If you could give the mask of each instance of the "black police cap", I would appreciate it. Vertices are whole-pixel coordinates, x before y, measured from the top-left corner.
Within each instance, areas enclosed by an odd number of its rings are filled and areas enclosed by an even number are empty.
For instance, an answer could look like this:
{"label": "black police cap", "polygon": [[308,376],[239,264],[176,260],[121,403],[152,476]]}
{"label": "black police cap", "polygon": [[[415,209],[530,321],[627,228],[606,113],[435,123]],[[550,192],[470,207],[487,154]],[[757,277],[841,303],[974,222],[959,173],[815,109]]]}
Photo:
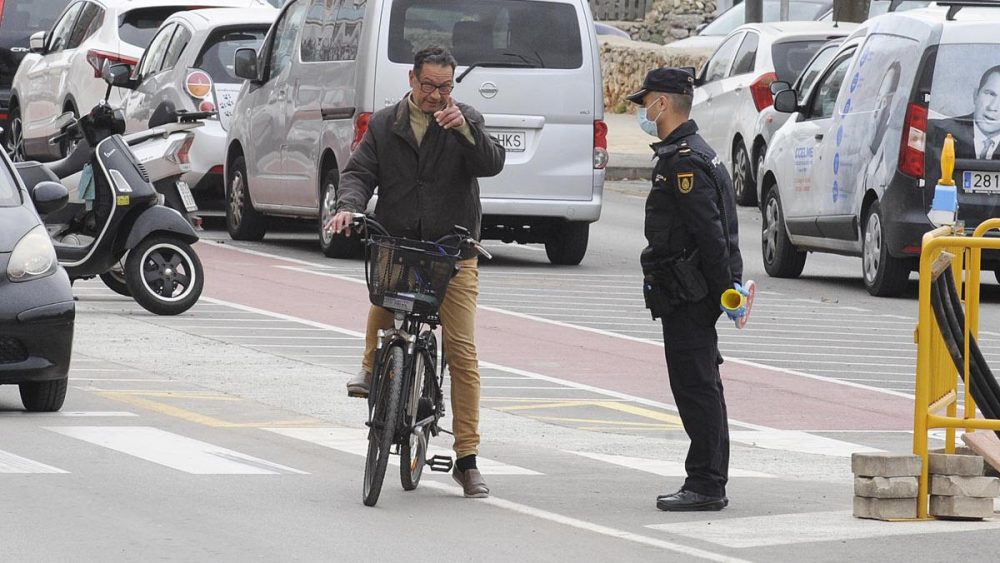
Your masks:
{"label": "black police cap", "polygon": [[694,83],[694,67],[675,68],[671,67],[661,67],[649,71],[645,77],[640,90],[627,96],[627,100],[642,105],[644,96],[650,91],[657,92],[693,95]]}

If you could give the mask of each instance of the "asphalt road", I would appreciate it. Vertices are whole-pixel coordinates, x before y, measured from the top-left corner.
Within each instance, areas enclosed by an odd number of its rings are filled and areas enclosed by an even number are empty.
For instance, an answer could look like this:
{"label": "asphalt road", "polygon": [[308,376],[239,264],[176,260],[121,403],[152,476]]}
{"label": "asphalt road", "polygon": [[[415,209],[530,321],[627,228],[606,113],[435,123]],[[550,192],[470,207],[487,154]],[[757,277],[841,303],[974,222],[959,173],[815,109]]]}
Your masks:
{"label": "asphalt road", "polygon": [[[447,475],[427,475],[417,492],[402,492],[391,466],[378,507],[361,505],[364,407],[343,395],[343,383],[357,367],[366,304],[361,262],[323,259],[309,230],[285,229],[258,243],[235,243],[210,225],[198,247],[206,266],[206,297],[182,317],[155,317],[94,281],[76,283],[79,311],[69,397],[61,414],[23,414],[14,387],[0,387],[0,561],[367,561],[396,556],[421,561],[445,559],[741,561],[950,560],[991,561],[998,522],[874,522],[851,519],[850,452],[876,448],[902,452],[910,448],[912,409],[916,277],[908,295],[898,299],[870,298],[861,285],[859,259],[811,255],[801,280],[770,280],[759,263],[759,217],[753,209],[740,211],[747,276],[762,288],[750,326],[742,332],[720,324],[733,442],[729,508],[718,514],[665,514],[654,509],[654,496],[679,487],[687,444],[667,392],[657,328],[646,316],[639,294],[638,252],[641,248],[642,185],[610,183],[604,215],[591,234],[591,252],[579,268],[553,268],[538,246],[490,245],[496,259],[482,266],[479,335],[483,374],[482,467],[494,494],[489,501],[465,500]],[[1000,292],[992,280],[984,286],[982,341],[990,358],[999,366]],[[447,451],[451,439],[443,434],[431,444]]]}

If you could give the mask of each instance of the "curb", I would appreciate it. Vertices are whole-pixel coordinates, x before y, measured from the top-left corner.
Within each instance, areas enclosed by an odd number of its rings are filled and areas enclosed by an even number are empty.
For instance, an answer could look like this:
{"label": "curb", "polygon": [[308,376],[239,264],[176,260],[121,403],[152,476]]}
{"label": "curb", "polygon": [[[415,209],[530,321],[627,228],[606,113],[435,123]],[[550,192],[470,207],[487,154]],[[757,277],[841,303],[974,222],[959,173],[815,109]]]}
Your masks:
{"label": "curb", "polygon": [[605,181],[636,180],[647,181],[651,179],[654,161],[648,153],[641,154],[631,153],[617,153],[613,152],[609,154],[609,161],[608,165],[605,169]]}

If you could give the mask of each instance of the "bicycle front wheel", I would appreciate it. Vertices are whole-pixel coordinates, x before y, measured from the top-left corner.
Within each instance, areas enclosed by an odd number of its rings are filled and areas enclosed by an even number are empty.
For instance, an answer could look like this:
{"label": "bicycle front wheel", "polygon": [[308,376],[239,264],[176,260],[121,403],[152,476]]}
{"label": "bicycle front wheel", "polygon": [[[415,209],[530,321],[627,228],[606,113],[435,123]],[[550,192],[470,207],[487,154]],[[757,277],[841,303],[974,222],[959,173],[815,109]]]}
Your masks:
{"label": "bicycle front wheel", "polygon": [[385,352],[382,365],[372,390],[372,402],[364,480],[363,501],[366,506],[374,506],[379,498],[392,446],[400,417],[401,405],[401,393],[404,375],[404,352],[401,344],[392,344]]}
{"label": "bicycle front wheel", "polygon": [[430,438],[431,424],[426,424],[418,435],[412,431],[414,424],[434,413],[433,396],[428,390],[432,388],[434,381],[434,374],[433,365],[427,362],[427,353],[423,351],[417,356],[420,360],[414,374],[414,396],[406,411],[407,427],[411,429],[408,436],[403,437],[400,450],[400,471],[401,483],[404,490],[409,491],[413,490],[418,486],[425,465],[427,453],[427,445]]}

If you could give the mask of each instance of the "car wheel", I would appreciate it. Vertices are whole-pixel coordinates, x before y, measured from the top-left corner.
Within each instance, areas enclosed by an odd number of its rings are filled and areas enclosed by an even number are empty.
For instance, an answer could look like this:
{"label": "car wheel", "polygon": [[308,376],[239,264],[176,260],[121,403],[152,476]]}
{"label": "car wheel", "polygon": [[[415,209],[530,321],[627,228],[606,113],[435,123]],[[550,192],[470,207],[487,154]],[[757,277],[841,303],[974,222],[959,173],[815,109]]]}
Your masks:
{"label": "car wheel", "polygon": [[54,412],[60,410],[63,405],[68,385],[68,378],[64,377],[58,380],[19,383],[19,391],[23,406],[28,412]]}
{"label": "car wheel", "polygon": [[261,241],[266,233],[266,218],[254,209],[249,192],[247,181],[246,163],[244,157],[240,156],[234,160],[230,170],[226,191],[227,195],[226,216],[227,229],[231,238],[235,240]]}
{"label": "car wheel", "polygon": [[903,292],[908,282],[910,271],[909,261],[891,256],[885,239],[884,224],[879,202],[874,201],[865,216],[864,227],[863,252],[863,275],[865,287],[871,295],[883,297],[897,296]]}
{"label": "car wheel", "polygon": [[146,238],[130,251],[125,264],[125,275],[129,291],[138,304],[147,310],[158,315],[177,315],[190,309],[200,297],[204,282],[204,272],[199,258],[189,244],[175,237],[154,234]]}
{"label": "car wheel", "polygon": [[554,227],[545,243],[546,254],[552,264],[557,265],[577,265],[582,261],[587,249],[589,237],[589,222],[564,222]]}
{"label": "car wheel", "polygon": [[744,144],[741,140],[737,145],[733,155],[733,184],[737,203],[742,206],[753,206],[756,202],[756,194],[751,167],[751,161]]}
{"label": "car wheel", "polygon": [[23,124],[19,107],[15,105],[11,107],[9,114],[9,130],[7,135],[6,150],[12,161],[17,162],[22,162],[26,160],[26,156],[24,151]]}
{"label": "car wheel", "polygon": [[331,258],[350,258],[360,256],[362,248],[362,237],[355,231],[350,238],[342,234],[335,234],[326,230],[325,225],[336,212],[336,190],[337,172],[334,168],[325,172],[323,179],[323,185],[321,205],[318,229],[320,248],[324,255]]}
{"label": "car wheel", "polygon": [[794,278],[799,276],[803,270],[807,255],[806,252],[797,250],[792,244],[787,234],[777,186],[773,186],[767,193],[762,215],[762,256],[766,272],[772,277],[783,278]]}

